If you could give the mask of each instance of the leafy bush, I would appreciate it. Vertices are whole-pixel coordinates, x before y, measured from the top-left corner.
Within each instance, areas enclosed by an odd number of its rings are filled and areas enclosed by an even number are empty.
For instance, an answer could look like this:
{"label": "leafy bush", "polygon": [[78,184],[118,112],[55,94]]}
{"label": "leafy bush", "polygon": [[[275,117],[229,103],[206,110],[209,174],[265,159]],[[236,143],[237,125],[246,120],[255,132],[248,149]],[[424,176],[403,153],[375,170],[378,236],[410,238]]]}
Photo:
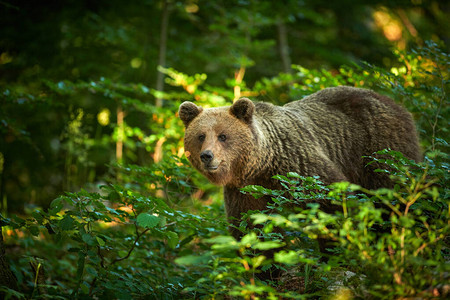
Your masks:
{"label": "leafy bush", "polygon": [[[186,250],[186,246],[194,239],[207,238],[215,233],[224,234],[226,228],[221,208],[213,204],[209,210],[205,208],[196,215],[173,208],[170,200],[189,194],[192,189],[190,182],[196,176],[181,161],[174,160],[147,168],[134,166],[116,169],[127,179],[126,184],[118,183],[102,186],[99,192],[82,191],[61,196],[53,201],[48,212],[37,210],[33,212],[32,217],[24,219],[17,217],[4,220],[12,228],[22,228],[28,231],[15,232],[26,237],[23,243],[29,243],[30,249],[27,255],[31,259],[35,256],[39,257],[41,268],[56,279],[51,285],[41,285],[45,294],[72,297],[128,298],[147,295],[156,298],[172,298],[190,279],[183,276],[182,268],[173,265],[172,261]],[[23,289],[37,296],[36,287],[44,282],[29,282],[23,276],[20,270],[26,270],[27,259],[19,259],[13,268]],[[177,191],[168,193],[165,201],[154,195],[152,189],[148,188],[149,183],[157,184],[164,190]],[[202,242],[198,242],[195,247],[204,247]]]}
{"label": "leafy bush", "polygon": [[[302,294],[331,295],[342,289],[349,289],[353,295],[363,298],[430,297],[446,293],[449,268],[447,262],[450,254],[448,249],[449,219],[449,206],[448,191],[445,184],[449,178],[448,174],[439,179],[428,174],[449,169],[447,164],[432,167],[420,165],[404,159],[399,152],[381,151],[377,154],[390,154],[393,158],[382,161],[388,168],[396,170],[393,175],[396,184],[394,189],[367,190],[359,186],[343,182],[325,186],[316,178],[306,178],[294,173],[276,177],[284,188],[280,190],[271,190],[258,186],[249,186],[242,190],[257,197],[270,195],[273,201],[266,212],[257,212],[250,215],[254,223],[262,226],[259,230],[248,232],[239,242],[228,236],[208,239],[212,250],[201,256],[190,256],[178,258],[177,263],[194,266],[200,261],[209,261],[215,272],[199,280],[198,286],[209,286],[219,277],[223,280],[228,277],[228,285],[232,285],[225,294],[245,296],[266,295],[289,297],[299,297],[283,290],[279,283],[267,284],[257,281],[255,276],[271,264],[284,271],[294,268],[297,274],[287,271],[282,278]],[[313,241],[319,237],[327,238],[336,244],[326,263],[321,260],[323,254],[319,253]],[[320,210],[319,202],[325,199],[341,207],[335,214],[328,214]],[[265,259],[260,250],[275,249],[274,259]],[[288,238],[283,242],[278,234],[274,234],[274,228],[282,228]],[[290,213],[284,208],[294,203],[294,212]],[[237,278],[243,278],[240,286],[232,283]],[[236,257],[232,252],[237,250],[242,256]],[[222,266],[220,273],[216,266]]]}
{"label": "leafy bush", "polygon": [[[336,183],[326,188],[316,179],[304,178],[295,174],[279,177],[291,197],[297,201],[310,201],[311,196],[318,201],[324,197],[343,208],[332,216],[317,209],[318,203],[309,204],[309,208],[285,216],[277,214],[273,215],[257,214],[253,216],[255,223],[269,225],[274,224],[290,230],[300,231],[312,238],[325,237],[336,242],[338,246],[327,264],[321,266],[326,269],[343,268],[358,274],[359,284],[354,292],[362,297],[388,298],[418,296],[429,297],[433,295],[433,289],[444,286],[448,280],[448,260],[449,256],[447,236],[449,232],[448,217],[449,201],[445,185],[440,185],[448,180],[448,174],[437,185],[437,179],[428,177],[429,167],[420,166],[404,159],[400,153],[382,151],[378,154],[393,154],[394,158],[385,161],[386,165],[396,170],[394,175],[396,184],[394,189],[381,189],[372,191],[346,183]],[[292,258],[293,263],[300,257],[307,258],[303,249]],[[275,191],[276,199],[286,202],[286,197]],[[252,193],[260,193],[260,187],[251,187]],[[336,282],[340,278],[328,279],[328,285]],[[447,164],[437,168],[443,170],[449,169]],[[268,193],[264,188],[263,193]]]}

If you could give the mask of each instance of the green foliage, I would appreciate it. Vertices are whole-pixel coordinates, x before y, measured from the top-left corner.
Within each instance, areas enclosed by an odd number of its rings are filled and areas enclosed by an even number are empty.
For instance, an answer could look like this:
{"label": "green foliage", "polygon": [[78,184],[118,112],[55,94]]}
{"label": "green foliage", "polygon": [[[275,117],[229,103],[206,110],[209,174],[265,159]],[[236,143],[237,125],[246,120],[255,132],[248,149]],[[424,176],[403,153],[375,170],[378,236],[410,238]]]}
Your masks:
{"label": "green foliage", "polygon": [[[39,251],[30,250],[29,256],[40,256],[44,262],[43,267],[47,273],[58,274],[59,280],[53,284],[46,286],[48,295],[70,297],[128,298],[138,296],[145,296],[158,299],[175,297],[190,279],[182,277],[181,269],[173,265],[173,260],[188,250],[187,246],[195,238],[207,238],[214,234],[224,234],[226,230],[220,207],[211,207],[210,213],[205,210],[196,215],[171,208],[169,204],[160,198],[151,195],[151,190],[144,187],[132,188],[136,183],[141,181],[142,177],[149,178],[161,186],[166,185],[166,176],[172,176],[179,191],[184,186],[189,194],[190,186],[185,184],[191,175],[188,169],[175,167],[173,174],[168,167],[164,175],[158,170],[162,167],[147,168],[130,166],[117,169],[128,179],[126,184],[117,183],[103,186],[99,192],[82,191],[61,196],[53,201],[48,211],[35,210],[31,218],[24,219],[17,217],[1,220],[12,229],[26,228],[30,235],[24,231],[26,241],[33,244]],[[26,292],[33,289],[33,282],[18,280]],[[18,268],[26,268],[26,261],[21,261],[14,268],[19,278],[23,278]],[[180,161],[172,160],[168,163],[176,165]],[[197,243],[196,247],[204,247],[201,243]]]}
{"label": "green foliage", "polygon": [[[17,200],[37,192],[37,184],[29,179],[50,177],[55,171],[53,195],[57,186],[67,191],[49,203],[31,202],[18,217],[2,206],[1,225],[5,233],[9,262],[20,286],[19,292],[2,287],[0,291],[18,298],[147,298],[152,299],[191,298],[299,298],[329,296],[347,290],[353,295],[362,298],[430,297],[443,292],[448,278],[449,191],[448,136],[448,55],[432,42],[411,52],[395,51],[392,55],[398,59],[389,70],[367,64],[328,71],[294,65],[292,73],[261,79],[254,84],[239,82],[243,92],[280,104],[302,97],[325,87],[344,84],[381,90],[404,104],[416,116],[425,152],[424,163],[416,164],[389,150],[380,151],[372,159],[382,171],[389,173],[396,182],[395,188],[370,191],[348,183],[337,183],[327,187],[317,178],[305,178],[294,172],[277,176],[283,189],[273,190],[250,185],[242,191],[257,197],[270,195],[272,199],[267,211],[248,212],[239,227],[244,236],[239,242],[229,236],[219,191],[196,172],[182,156],[182,125],[175,113],[181,101],[190,100],[207,107],[230,104],[234,97],[230,88],[238,83],[235,78],[216,86],[205,73],[188,75],[171,68],[160,68],[171,88],[165,92],[154,90],[143,84],[124,83],[105,77],[95,80],[47,80],[39,96],[7,89],[3,90],[0,131],[6,138],[0,145],[1,176],[11,175],[30,190],[17,193]],[[41,152],[45,159],[36,162],[28,156],[19,164],[10,160],[20,150]],[[250,37],[257,36],[270,21],[256,13],[255,20],[245,19],[244,25],[253,22],[257,28],[250,28]],[[244,28],[229,16],[219,20],[223,27],[220,32],[224,35],[234,26],[236,37]],[[248,56],[260,45],[262,53],[271,43],[256,43],[247,38],[234,40],[249,49]],[[318,252],[318,238],[332,241],[331,256]],[[327,200],[341,209],[335,214],[324,213],[320,203]],[[312,9],[303,9],[306,19],[312,19],[326,27],[327,18],[316,18]],[[263,281],[258,277],[279,271],[283,274],[280,281]],[[226,63],[250,66],[251,60],[238,55]],[[119,141],[123,147],[123,156],[120,162],[115,151]],[[154,99],[163,96],[163,107],[155,106]],[[56,161],[55,165],[44,169],[45,161]],[[48,128],[47,134],[37,135],[38,129]],[[120,110],[124,113],[123,123],[118,118]],[[26,163],[34,172],[23,171]],[[33,113],[39,114],[42,119],[32,117]]]}
{"label": "green foliage", "polygon": [[[429,166],[421,166],[407,161],[398,153],[382,151],[378,154],[393,154],[392,158],[383,161],[389,168],[396,170],[393,175],[397,183],[393,190],[385,189],[371,191],[346,183],[337,183],[329,186],[328,198],[341,207],[341,211],[331,216],[312,207],[284,217],[277,215],[254,215],[255,223],[262,224],[269,221],[277,226],[303,232],[312,238],[323,236],[335,241],[339,246],[326,267],[344,267],[360,275],[360,292],[373,297],[392,298],[400,296],[408,296],[431,293],[429,288],[445,284],[448,267],[448,245],[445,240],[449,233],[449,200],[446,186],[435,185],[437,179],[428,177]],[[288,193],[292,195],[299,192],[293,199],[309,199],[304,194],[304,186],[312,179],[292,176],[280,179],[289,185]],[[309,190],[314,191],[320,183],[313,179],[313,184]],[[437,169],[447,169],[448,165],[441,165]],[[321,195],[312,194],[317,199],[322,199]],[[442,179],[445,183],[448,179],[448,174]],[[292,179],[299,178],[301,182]],[[365,193],[354,195],[359,192]]]}
{"label": "green foliage", "polygon": [[[141,2],[99,1],[95,3],[67,1],[52,6],[17,0],[12,3],[2,1],[0,13],[0,50],[1,92],[0,152],[5,162],[2,167],[5,184],[1,192],[4,211],[23,212],[37,206],[47,208],[51,200],[64,191],[75,191],[108,179],[110,163],[150,164],[163,153],[179,154],[182,131],[174,112],[182,100],[193,100],[207,106],[228,104],[236,97],[232,91],[238,85],[242,91],[241,95],[282,104],[300,98],[322,87],[343,84],[380,88],[403,103],[417,115],[426,148],[435,148],[441,151],[447,128],[445,113],[449,112],[444,100],[433,89],[447,88],[447,57],[441,49],[447,49],[445,41],[437,48],[424,40],[447,41],[447,19],[443,5],[440,1],[392,1],[388,2],[346,1],[337,4],[324,1],[241,1],[233,0],[220,2],[165,0]],[[166,51],[159,53],[163,33],[162,18],[165,6],[169,16]],[[340,66],[358,64],[362,60],[382,68],[367,67],[367,72]],[[162,71],[166,77],[165,91],[154,91],[155,83]],[[409,53],[389,49],[410,49],[415,45],[424,45],[423,52]],[[123,155],[117,160],[115,142],[124,143]],[[378,85],[376,81],[396,77],[393,84]],[[124,113],[124,124],[116,121],[121,108]],[[390,40],[387,33],[393,30],[401,34]],[[156,107],[155,103],[163,95],[164,107]],[[440,73],[441,79],[423,72]],[[164,64],[159,59],[160,55],[167,57]],[[245,75],[242,81],[238,80],[239,74]],[[154,151],[162,143],[162,151]],[[425,111],[427,118],[418,118]]]}

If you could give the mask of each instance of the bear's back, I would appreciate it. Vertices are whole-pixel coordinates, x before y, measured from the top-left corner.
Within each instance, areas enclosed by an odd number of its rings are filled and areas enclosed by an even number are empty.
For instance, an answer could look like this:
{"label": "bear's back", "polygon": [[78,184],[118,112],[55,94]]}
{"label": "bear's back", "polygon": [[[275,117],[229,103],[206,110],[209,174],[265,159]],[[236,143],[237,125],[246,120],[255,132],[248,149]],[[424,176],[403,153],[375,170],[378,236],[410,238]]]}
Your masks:
{"label": "bear's back", "polygon": [[[339,111],[348,114],[360,113],[364,110],[371,110],[371,108],[380,104],[379,95],[370,90],[345,86],[339,86],[337,87],[332,87],[323,89],[300,100],[288,103],[283,107],[296,110],[298,109],[303,110],[308,110],[308,108],[319,107],[333,111]],[[384,97],[391,101],[384,101],[391,105],[396,105],[393,101],[386,97]]]}
{"label": "bear's back", "polygon": [[[305,175],[316,175],[310,170],[311,161],[323,160],[324,156],[342,172],[348,180],[362,185],[369,188],[376,188],[385,185],[386,178],[376,180],[373,175],[373,171],[366,168],[367,161],[363,157],[383,149],[388,148],[402,152],[406,157],[417,161],[421,161],[416,130],[410,113],[389,98],[365,89],[343,86],[325,89],[297,101],[292,102],[280,107],[265,103],[256,103],[256,114],[264,127],[262,131],[270,142],[272,149],[280,158],[274,165],[284,165],[286,158],[296,162],[290,169],[306,173]],[[327,172],[325,168],[316,173],[323,176]],[[322,155],[316,159],[312,156],[316,153]]]}

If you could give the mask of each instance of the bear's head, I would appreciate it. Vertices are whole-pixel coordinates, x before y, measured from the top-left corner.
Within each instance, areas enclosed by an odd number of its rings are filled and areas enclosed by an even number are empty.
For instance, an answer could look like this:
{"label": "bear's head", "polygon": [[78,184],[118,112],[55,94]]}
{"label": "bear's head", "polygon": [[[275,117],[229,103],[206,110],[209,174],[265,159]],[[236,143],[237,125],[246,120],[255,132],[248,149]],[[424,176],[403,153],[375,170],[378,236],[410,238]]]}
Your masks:
{"label": "bear's head", "polygon": [[185,152],[190,162],[213,183],[220,185],[228,185],[237,184],[242,181],[245,172],[252,155],[255,148],[256,137],[254,133],[253,124],[253,117],[255,109],[253,102],[246,98],[241,98],[230,107],[208,108],[204,109],[191,102],[186,102],[182,103],[179,109],[179,116],[186,128],[184,140]]}

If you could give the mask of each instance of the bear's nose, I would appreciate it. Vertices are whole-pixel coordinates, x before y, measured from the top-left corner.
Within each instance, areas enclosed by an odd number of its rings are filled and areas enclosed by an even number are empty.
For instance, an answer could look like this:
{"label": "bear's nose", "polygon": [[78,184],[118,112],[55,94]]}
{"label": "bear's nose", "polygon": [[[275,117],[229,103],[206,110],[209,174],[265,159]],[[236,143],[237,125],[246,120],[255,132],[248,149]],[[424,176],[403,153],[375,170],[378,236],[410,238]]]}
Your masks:
{"label": "bear's nose", "polygon": [[213,160],[214,156],[212,152],[213,151],[208,150],[203,151],[200,155],[201,161],[206,164],[210,163]]}

